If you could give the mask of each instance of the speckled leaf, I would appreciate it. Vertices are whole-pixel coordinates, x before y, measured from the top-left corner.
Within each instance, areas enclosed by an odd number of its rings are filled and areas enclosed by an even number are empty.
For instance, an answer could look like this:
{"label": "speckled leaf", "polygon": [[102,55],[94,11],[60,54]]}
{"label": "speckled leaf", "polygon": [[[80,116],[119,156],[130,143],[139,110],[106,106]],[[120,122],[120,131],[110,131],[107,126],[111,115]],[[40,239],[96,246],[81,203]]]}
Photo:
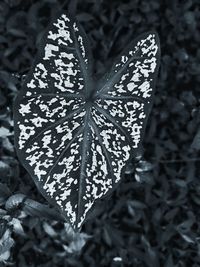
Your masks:
{"label": "speckled leaf", "polygon": [[39,189],[50,202],[60,208],[65,217],[75,229],[80,229],[88,213],[96,200],[111,192],[122,178],[127,164],[136,154],[140,148],[146,122],[152,103],[152,98],[159,61],[159,42],[156,33],[150,32],[142,35],[132,42],[129,46],[119,57],[108,74],[98,81],[94,81],[92,74],[92,65],[88,42],[84,33],[80,26],[63,13],[49,27],[41,45],[33,67],[29,73],[15,102],[14,109],[15,133],[15,144],[19,158],[34,180]]}

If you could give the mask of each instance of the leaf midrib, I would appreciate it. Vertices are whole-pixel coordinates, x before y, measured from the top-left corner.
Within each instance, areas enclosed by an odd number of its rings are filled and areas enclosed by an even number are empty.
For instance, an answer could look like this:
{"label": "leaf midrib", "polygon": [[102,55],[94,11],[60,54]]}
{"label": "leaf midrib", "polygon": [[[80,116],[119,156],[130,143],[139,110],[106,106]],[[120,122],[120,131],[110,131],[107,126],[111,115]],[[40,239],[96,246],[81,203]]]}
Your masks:
{"label": "leaf midrib", "polygon": [[83,138],[81,150],[80,153],[81,151],[80,176],[79,181],[78,196],[77,215],[76,223],[77,227],[79,222],[80,224],[81,213],[80,215],[81,204],[83,193],[82,188],[83,190],[83,181],[85,176],[86,176],[85,172],[86,158],[87,154],[86,156],[88,145],[88,140],[89,118],[91,106],[86,106],[86,111],[83,129]]}
{"label": "leaf midrib", "polygon": [[119,125],[114,117],[106,112],[104,109],[95,104],[92,106],[97,110],[98,110],[99,113],[102,114],[113,124],[124,134],[130,146],[131,146],[132,143],[130,138],[127,132],[124,128],[124,127]]}
{"label": "leaf midrib", "polygon": [[129,96],[117,96],[102,94],[101,96],[95,99],[95,100],[99,99],[106,100],[133,100],[138,101],[144,103],[145,101],[145,100],[141,98],[136,96],[131,96],[133,95]]}
{"label": "leaf midrib", "polygon": [[[74,31],[72,31],[72,34],[74,38],[75,50],[76,53],[78,57],[80,63],[80,67],[82,71],[84,79],[85,94],[85,98],[87,97],[88,93],[88,74],[85,62],[83,58],[80,50],[78,41],[76,32]],[[83,38],[82,35],[81,37]]]}
{"label": "leaf midrib", "polygon": [[73,137],[68,143],[65,148],[64,148],[60,154],[57,158],[55,162],[49,171],[47,175],[46,174],[47,180],[44,182],[47,183],[50,178],[51,177],[49,177],[54,168],[56,167],[60,159],[64,154],[66,151],[70,146],[73,142],[78,136],[81,132],[83,128],[83,126],[79,126],[77,130]]}
{"label": "leaf midrib", "polygon": [[107,149],[103,143],[103,140],[100,134],[99,129],[94,120],[90,115],[91,123],[91,124],[98,138],[99,142],[99,143],[101,146],[105,154],[105,156],[107,160],[110,170],[112,178],[112,179],[113,185],[115,181],[115,177],[113,169],[111,162],[112,161],[108,151],[107,150]]}
{"label": "leaf midrib", "polygon": [[[134,56],[136,57],[132,57],[125,63],[124,64],[121,68],[121,69],[114,73],[114,75],[109,79],[109,83],[107,80],[106,82],[100,89],[100,90],[96,92],[95,96],[98,96],[103,93],[107,92],[116,81],[114,80],[118,77],[117,76],[121,74],[127,66],[127,65],[133,61],[137,60],[142,59],[142,60],[149,59],[149,57],[140,57]],[[113,71],[112,69],[111,72]]]}

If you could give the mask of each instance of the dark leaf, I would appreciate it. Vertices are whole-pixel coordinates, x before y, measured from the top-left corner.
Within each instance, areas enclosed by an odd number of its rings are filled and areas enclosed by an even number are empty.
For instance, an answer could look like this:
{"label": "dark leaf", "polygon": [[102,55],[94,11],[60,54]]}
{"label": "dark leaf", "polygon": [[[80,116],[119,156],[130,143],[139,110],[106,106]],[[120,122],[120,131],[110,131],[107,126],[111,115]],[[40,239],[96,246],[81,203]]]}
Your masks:
{"label": "dark leaf", "polygon": [[8,224],[8,225],[13,227],[13,231],[17,234],[22,235],[20,236],[26,237],[26,235],[24,231],[23,227],[19,219],[13,218]]}
{"label": "dark leaf", "polygon": [[46,218],[52,220],[57,220],[64,221],[64,218],[55,210],[50,208],[46,205],[41,204],[38,202],[30,199],[26,199],[24,202],[23,210],[28,214],[34,216],[36,216],[40,218]]}
{"label": "dark leaf", "polygon": [[199,128],[196,133],[193,139],[191,146],[191,148],[196,150],[200,150],[200,128]]}
{"label": "dark leaf", "polygon": [[136,169],[137,172],[147,172],[152,170],[153,169],[153,165],[149,162],[145,161],[142,161],[142,160],[138,162]]}
{"label": "dark leaf", "polygon": [[167,259],[166,263],[165,263],[164,267],[172,267],[176,266],[174,265],[172,256],[171,253]]}
{"label": "dark leaf", "polygon": [[23,204],[21,203],[25,200],[26,196],[23,194],[16,194],[14,195],[13,195],[9,198],[8,199],[6,202],[5,206],[7,210],[12,210],[18,208],[20,204]]}
{"label": "dark leaf", "polygon": [[143,203],[139,201],[135,200],[130,200],[132,201],[128,201],[128,206],[129,204],[132,208],[139,209],[144,209],[148,207]]}
{"label": "dark leaf", "polygon": [[88,13],[82,13],[77,16],[78,21],[89,21],[94,19],[94,17]]}
{"label": "dark leaf", "polygon": [[53,238],[57,237],[57,234],[51,225],[46,222],[44,222],[43,225],[44,230],[49,236]]}
{"label": "dark leaf", "polygon": [[0,204],[5,202],[8,197],[9,197],[11,193],[9,189],[6,184],[0,183]]}
{"label": "dark leaf", "polygon": [[10,254],[10,250],[13,245],[14,245],[14,241],[11,236],[11,233],[9,229],[7,229],[2,237],[1,236],[0,243],[0,262],[4,262],[5,261],[9,258]]}

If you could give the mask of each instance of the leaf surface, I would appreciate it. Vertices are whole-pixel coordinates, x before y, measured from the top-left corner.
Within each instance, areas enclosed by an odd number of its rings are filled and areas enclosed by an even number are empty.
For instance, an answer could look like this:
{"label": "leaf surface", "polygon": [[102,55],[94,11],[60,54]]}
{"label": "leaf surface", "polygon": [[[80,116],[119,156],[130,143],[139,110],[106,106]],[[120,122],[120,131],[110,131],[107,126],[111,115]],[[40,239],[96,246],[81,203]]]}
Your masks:
{"label": "leaf surface", "polygon": [[159,47],[159,41],[156,33],[150,32],[142,35],[132,42],[117,59],[110,72],[98,81],[93,81],[91,53],[86,35],[78,24],[63,13],[49,27],[40,47],[32,69],[27,76],[22,89],[15,100],[14,111],[15,133],[15,144],[19,158],[34,180],[39,189],[48,200],[59,208],[65,217],[75,229],[80,229],[86,217],[96,200],[106,195],[113,190],[122,178],[127,164],[137,153],[140,148],[148,115],[151,107],[160,56]]}

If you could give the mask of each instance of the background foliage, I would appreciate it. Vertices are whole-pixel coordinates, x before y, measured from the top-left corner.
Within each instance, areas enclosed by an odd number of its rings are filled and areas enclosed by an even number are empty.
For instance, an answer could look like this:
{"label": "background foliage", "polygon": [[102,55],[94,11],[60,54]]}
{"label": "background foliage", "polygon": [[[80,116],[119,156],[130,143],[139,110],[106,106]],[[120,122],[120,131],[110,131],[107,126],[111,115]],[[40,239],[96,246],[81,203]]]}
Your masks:
{"label": "background foliage", "polygon": [[[58,0],[0,0],[0,7],[0,266],[33,267],[95,266],[174,267],[200,267],[200,173],[199,169],[200,129],[200,91],[199,87],[200,77],[200,15],[199,0],[123,0],[108,1],[104,0],[88,0],[65,2]],[[63,223],[59,215],[38,192],[30,177],[20,164],[15,154],[13,137],[12,103],[31,64],[45,27],[57,9],[67,9],[76,14],[89,36],[95,60],[95,73],[101,75],[124,46],[140,33],[156,28],[160,36],[162,57],[154,105],[149,120],[144,142],[144,155],[128,169],[126,178],[110,198],[100,203],[93,212],[93,217],[85,223],[81,234],[74,234],[67,224]]]}

